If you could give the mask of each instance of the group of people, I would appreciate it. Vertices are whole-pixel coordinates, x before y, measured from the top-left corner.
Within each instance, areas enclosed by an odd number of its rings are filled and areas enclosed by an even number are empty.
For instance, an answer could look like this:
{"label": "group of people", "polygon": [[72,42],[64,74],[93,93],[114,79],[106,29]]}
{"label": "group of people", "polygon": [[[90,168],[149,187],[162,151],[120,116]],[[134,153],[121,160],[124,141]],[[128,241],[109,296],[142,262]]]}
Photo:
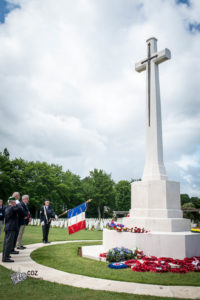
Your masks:
{"label": "group of people", "polygon": [[[19,250],[23,250],[27,248],[22,245],[22,239],[24,232],[25,228],[31,221],[31,216],[30,211],[28,206],[29,200],[29,195],[23,195],[20,202],[20,196],[19,192],[14,192],[12,196],[8,200],[7,206],[4,207],[2,198],[0,201],[0,235],[3,229],[3,225],[5,222],[5,227],[4,229],[5,233],[3,249],[2,262],[15,262],[11,257],[11,255],[19,254]],[[42,227],[43,237],[43,243],[49,243],[48,238],[49,231],[51,220],[57,217],[53,209],[50,205],[50,202],[47,198],[45,201],[45,205],[41,207],[40,212],[40,218]],[[16,246],[18,250],[15,251]]]}

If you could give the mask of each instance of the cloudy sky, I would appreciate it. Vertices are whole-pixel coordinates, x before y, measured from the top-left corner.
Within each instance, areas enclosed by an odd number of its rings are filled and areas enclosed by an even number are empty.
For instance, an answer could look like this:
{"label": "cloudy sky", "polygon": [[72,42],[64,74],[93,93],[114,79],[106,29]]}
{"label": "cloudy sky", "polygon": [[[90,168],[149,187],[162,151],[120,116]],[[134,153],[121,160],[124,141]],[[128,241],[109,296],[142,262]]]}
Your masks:
{"label": "cloudy sky", "polygon": [[168,47],[172,54],[172,59],[160,65],[160,76],[163,128],[164,159],[169,179],[181,182],[181,192],[200,197],[200,0],[185,1],[167,0],[49,0],[18,0],[10,1],[0,0],[0,152],[7,146],[12,158],[21,157],[27,160],[37,160],[62,165],[64,170],[69,169],[82,177],[86,176],[94,168],[100,168],[111,174],[114,180],[137,178],[142,176],[145,158],[145,72],[140,74],[134,71],[134,63],[146,57],[146,39],[154,35],[158,40],[158,50]]}

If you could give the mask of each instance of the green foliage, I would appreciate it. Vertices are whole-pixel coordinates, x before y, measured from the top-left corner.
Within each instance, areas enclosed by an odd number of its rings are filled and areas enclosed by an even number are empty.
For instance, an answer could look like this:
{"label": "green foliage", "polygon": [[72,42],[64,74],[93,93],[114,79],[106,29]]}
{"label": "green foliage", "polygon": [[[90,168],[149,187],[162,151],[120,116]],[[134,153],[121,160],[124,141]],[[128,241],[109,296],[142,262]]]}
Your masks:
{"label": "green foliage", "polygon": [[[98,230],[82,230],[70,235],[68,234],[68,230],[65,228],[59,228],[51,227],[50,230],[49,235],[49,239],[51,242],[58,241],[62,241],[83,240],[102,240],[102,231]],[[23,244],[25,245],[35,243],[40,243],[42,240],[42,227],[40,226],[32,226],[28,225],[30,226],[26,226],[25,231],[23,237]],[[0,236],[0,252],[4,251],[3,250],[4,232],[4,230]]]}
{"label": "green foliage", "polygon": [[200,208],[200,198],[196,197],[192,197],[190,198],[188,194],[181,194],[181,204],[182,206],[187,203],[192,203],[193,205],[193,207],[198,208]]}
{"label": "green foliage", "polygon": [[[191,198],[186,194],[181,194],[181,200],[182,208],[184,209],[184,213],[183,214],[184,218],[185,218],[189,219],[195,223],[200,224],[200,214],[197,210],[196,212],[195,209],[200,209],[200,198],[196,197],[191,197]],[[195,211],[188,211],[186,210],[191,210],[193,209]]]}
{"label": "green foliage", "polygon": [[200,208],[200,198],[196,197],[191,197],[191,199],[190,199],[192,203],[193,203],[196,208]]}
{"label": "green foliage", "polygon": [[34,217],[38,217],[38,213],[41,206],[46,198],[49,199],[57,214],[59,214],[63,211],[74,207],[82,203],[92,197],[93,200],[88,207],[87,217],[101,217],[104,205],[110,206],[114,208],[114,183],[110,176],[101,170],[96,169],[90,172],[90,176],[83,179],[69,171],[63,172],[62,167],[54,164],[47,164],[46,162],[32,161],[26,161],[20,158],[16,158],[10,161],[10,155],[7,149],[4,149],[3,153],[0,153],[0,196],[5,202],[14,191],[19,191],[21,195],[26,194],[30,195],[30,202],[29,204],[31,212]]}
{"label": "green foliage", "polygon": [[120,211],[128,211],[131,207],[131,184],[126,180],[120,180],[115,186],[115,205],[117,210]]}
{"label": "green foliage", "polygon": [[190,202],[190,198],[188,194],[181,194],[181,205],[185,205],[183,204]]}
{"label": "green foliage", "polygon": [[19,283],[20,284],[13,285],[9,275],[13,273],[13,270],[9,270],[4,267],[0,266],[0,283],[1,281],[0,298],[2,300],[14,299],[27,300],[44,299],[53,300],[57,299],[72,300],[86,300],[90,299],[99,300],[137,300],[172,300],[175,298],[149,296],[130,294],[115,292],[110,292],[102,290],[94,290],[86,288],[79,288],[67,285],[59,284],[54,282],[50,282],[37,278],[28,278],[24,281]]}
{"label": "green foliage", "polygon": [[[195,223],[199,224],[200,220],[200,215],[198,211],[186,211],[188,210],[184,211],[184,217],[188,219],[189,219]],[[191,202],[187,202],[189,203],[185,203],[182,207],[184,209],[193,210],[191,209],[196,209],[195,205]]]}
{"label": "green foliage", "polygon": [[87,191],[88,196],[93,199],[92,206],[91,204],[91,209],[97,208],[96,209],[98,215],[99,220],[103,214],[104,206],[114,207],[115,206],[114,199],[115,198],[114,193],[114,182],[111,178],[111,174],[107,174],[102,170],[94,169],[94,171],[90,171],[90,176],[85,179],[84,182],[84,188],[85,192]]}
{"label": "green foliage", "polygon": [[20,158],[15,158],[14,160],[10,160],[9,153],[6,148],[3,153],[0,153],[0,197],[4,199],[4,203],[14,191],[19,191],[21,195],[26,194],[30,195],[30,209],[33,216],[38,217],[38,211],[46,198],[50,199],[51,203],[57,214],[61,213],[64,209],[73,207],[85,201],[85,197],[82,186],[83,185],[79,176],[73,174],[69,171],[63,172],[62,167],[54,164],[48,164],[45,162],[40,162],[26,161]]}
{"label": "green foliage", "polygon": [[[185,274],[167,273],[138,272],[134,272],[129,268],[117,270],[108,268],[108,263],[94,260],[87,258],[77,256],[78,248],[93,243],[83,242],[76,242],[78,243],[73,243],[58,245],[51,245],[47,247],[43,247],[38,249],[31,253],[31,258],[40,264],[47,266],[66,272],[83,275],[91,277],[130,282],[134,282],[151,284],[164,285],[186,285],[199,286],[200,276],[200,272],[189,272]],[[92,242],[96,245],[100,242]]]}
{"label": "green foliage", "polygon": [[120,248],[116,247],[111,249],[107,252],[106,260],[109,262],[118,262],[131,259],[136,258],[137,254],[136,255],[136,251],[134,252],[131,250],[127,248],[122,247]]}
{"label": "green foliage", "polygon": [[10,155],[10,154],[7,148],[5,148],[3,152],[3,155],[7,158],[9,159]]}
{"label": "green foliage", "polygon": [[[21,158],[10,159],[10,153],[6,147],[3,152],[0,152],[0,197],[6,202],[8,198],[14,191],[18,191],[22,195],[27,193],[30,197],[30,201],[29,205],[33,217],[38,217],[39,210],[45,199],[48,198],[55,210],[56,214],[59,214],[65,210],[72,208],[82,203],[90,198],[94,200],[88,205],[86,216],[89,217],[97,217],[108,216],[110,214],[104,215],[104,207],[107,207],[112,214],[112,210],[130,210],[131,188],[130,182],[141,180],[140,179],[128,181],[122,180],[115,184],[110,175],[102,170],[95,169],[86,177],[81,179],[79,175],[74,174],[69,170],[63,171],[62,166],[36,161],[37,162],[27,161]],[[200,208],[200,198],[196,197],[191,198],[186,194],[182,194],[181,199],[182,205],[191,201],[196,208]]]}

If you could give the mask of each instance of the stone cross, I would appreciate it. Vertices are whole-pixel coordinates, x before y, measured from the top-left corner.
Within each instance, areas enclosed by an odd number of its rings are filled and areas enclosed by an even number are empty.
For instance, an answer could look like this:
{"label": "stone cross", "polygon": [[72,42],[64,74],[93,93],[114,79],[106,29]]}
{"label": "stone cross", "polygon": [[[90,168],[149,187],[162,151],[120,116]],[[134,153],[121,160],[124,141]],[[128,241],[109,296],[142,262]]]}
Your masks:
{"label": "stone cross", "polygon": [[145,166],[142,178],[142,180],[167,180],[167,176],[163,160],[162,128],[161,107],[160,96],[159,75],[158,64],[159,64],[171,58],[171,54],[169,49],[165,49],[157,53],[157,39],[153,37],[146,41],[147,43],[147,58],[140,61],[141,62],[136,63],[135,68],[137,72],[147,71],[146,74],[146,157]]}

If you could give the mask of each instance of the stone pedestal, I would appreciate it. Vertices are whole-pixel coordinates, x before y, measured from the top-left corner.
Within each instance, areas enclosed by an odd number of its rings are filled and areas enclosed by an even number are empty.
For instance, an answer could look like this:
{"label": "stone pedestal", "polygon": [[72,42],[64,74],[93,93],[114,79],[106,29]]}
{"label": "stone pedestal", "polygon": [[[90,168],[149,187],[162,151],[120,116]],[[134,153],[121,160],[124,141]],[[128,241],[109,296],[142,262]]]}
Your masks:
{"label": "stone pedestal", "polygon": [[146,70],[146,145],[145,164],[142,181],[132,183],[130,218],[123,218],[123,224],[129,228],[138,227],[144,228],[151,232],[141,234],[125,232],[120,233],[112,230],[104,229],[103,238],[103,246],[106,251],[114,247],[118,247],[123,246],[132,249],[137,247],[144,251],[145,255],[154,255],[159,257],[163,256],[177,258],[182,258],[194,256],[200,256],[200,234],[194,234],[190,232],[190,220],[183,219],[180,203],[180,187],[178,182],[169,181],[166,172],[163,159],[162,126],[160,92],[158,65],[163,62],[171,58],[170,50],[166,49],[159,52],[157,50],[157,39],[153,37],[147,40],[147,57],[136,64],[135,68],[138,73]]}
{"label": "stone pedestal", "polygon": [[153,231],[170,232],[175,232],[190,231],[190,220],[184,219],[182,217],[182,211],[180,205],[180,186],[178,182],[169,181],[163,180],[152,180],[150,181],[145,181],[133,182],[131,188],[132,188],[131,193],[132,197],[131,202],[130,218],[123,218],[123,224],[130,228],[135,226],[139,227],[143,227],[147,230]]}
{"label": "stone pedestal", "polygon": [[117,247],[125,247],[131,249],[138,248],[143,250],[144,254],[149,256],[166,257],[170,257],[180,259],[187,257],[200,256],[200,234],[187,231],[188,232],[160,232],[140,233],[118,232],[113,230],[103,229],[103,251],[105,252],[112,248]]}

